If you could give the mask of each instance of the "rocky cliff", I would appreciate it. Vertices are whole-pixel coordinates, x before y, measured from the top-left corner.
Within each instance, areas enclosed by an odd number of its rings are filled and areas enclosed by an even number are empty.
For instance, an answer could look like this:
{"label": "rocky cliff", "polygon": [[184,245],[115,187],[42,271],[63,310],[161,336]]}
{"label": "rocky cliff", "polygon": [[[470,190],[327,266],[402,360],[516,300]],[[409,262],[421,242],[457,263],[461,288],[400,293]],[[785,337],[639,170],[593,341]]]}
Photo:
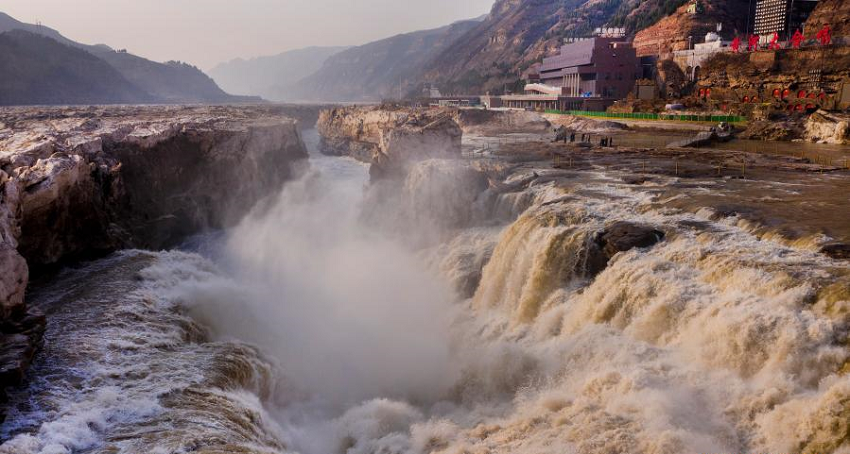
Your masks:
{"label": "rocky cliff", "polygon": [[[741,36],[746,34],[748,2],[744,0],[704,0],[699,2],[698,10],[694,13],[688,12],[689,5],[685,4],[672,13],[646,28],[637,32],[634,39],[634,44],[639,56],[666,54],[674,51],[685,50],[691,45],[703,42],[707,33],[716,31],[717,24],[722,24],[721,36],[727,39],[732,39],[735,35]],[[642,6],[634,10],[631,14],[639,14]]]}
{"label": "rocky cliff", "polygon": [[[801,112],[805,106],[825,107],[831,109],[839,102],[842,86],[850,76],[850,48],[844,46],[828,48],[813,47],[797,50],[787,49],[746,54],[723,53],[712,57],[703,64],[697,86],[712,89],[709,104],[727,104],[734,110],[754,107],[753,103],[741,105],[743,97],[755,98],[769,104],[771,109],[779,111],[800,107]],[[789,93],[784,99],[774,96],[775,89],[781,93],[788,89]]]}
{"label": "rocky cliff", "polygon": [[333,155],[347,155],[371,164],[373,177],[390,174],[403,175],[410,163],[431,158],[460,156],[462,131],[449,112],[375,106],[371,107],[353,107],[330,109],[321,112],[317,125],[321,138],[320,148],[323,153]]}
{"label": "rocky cliff", "polygon": [[805,33],[807,37],[814,37],[817,33],[826,23],[831,27],[834,37],[843,37],[850,36],[850,1],[844,0],[820,0],[817,6],[808,19],[805,25]]}
{"label": "rocky cliff", "polygon": [[78,109],[9,109],[0,113],[0,333],[0,390],[19,379],[34,350],[40,328],[39,315],[27,310],[24,300],[29,271],[126,247],[157,249],[172,245],[187,235],[209,228],[221,228],[236,223],[257,201],[276,190],[292,174],[294,162],[306,157],[306,150],[298,132],[296,122],[260,109],[244,108],[118,107]]}

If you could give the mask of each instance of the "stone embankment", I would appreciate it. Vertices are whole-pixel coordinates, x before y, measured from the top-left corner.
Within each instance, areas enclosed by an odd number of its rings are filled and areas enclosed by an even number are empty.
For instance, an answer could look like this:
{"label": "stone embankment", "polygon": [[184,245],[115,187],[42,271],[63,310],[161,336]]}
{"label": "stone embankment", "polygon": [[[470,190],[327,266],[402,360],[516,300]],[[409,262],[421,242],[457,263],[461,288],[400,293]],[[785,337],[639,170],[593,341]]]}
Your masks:
{"label": "stone embankment", "polygon": [[0,114],[0,391],[20,380],[34,352],[44,325],[44,317],[26,307],[24,296],[31,271],[128,247],[156,249],[171,246],[187,235],[211,228],[221,228],[236,223],[255,203],[275,190],[292,174],[294,162],[308,155],[294,121],[263,109],[226,107],[94,107],[90,108],[9,109]]}

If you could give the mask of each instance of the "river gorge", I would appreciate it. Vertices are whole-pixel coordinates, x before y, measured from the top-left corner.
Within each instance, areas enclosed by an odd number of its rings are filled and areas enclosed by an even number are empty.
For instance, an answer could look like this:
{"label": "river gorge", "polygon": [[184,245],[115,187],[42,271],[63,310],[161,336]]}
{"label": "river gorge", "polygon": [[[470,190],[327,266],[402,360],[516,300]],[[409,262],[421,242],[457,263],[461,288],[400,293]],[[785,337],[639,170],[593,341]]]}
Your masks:
{"label": "river gorge", "polygon": [[[31,152],[4,155],[5,208],[3,251],[23,276],[8,286],[4,317],[10,320],[44,317],[43,338],[23,381],[7,390],[0,454],[250,453],[362,454],[850,452],[850,284],[847,173],[753,168],[745,179],[702,172],[696,152],[672,173],[657,153],[575,152],[569,166],[553,168],[551,155],[519,150],[553,146],[522,141],[480,158],[469,158],[462,149],[482,147],[461,120],[440,114],[348,108],[323,111],[316,131],[268,110],[197,108],[164,114],[132,112],[87,118],[79,113],[26,120],[53,128],[29,134]],[[788,210],[786,200],[803,200],[810,210]],[[3,118],[7,130],[25,122]],[[60,138],[39,146],[50,133]]]}

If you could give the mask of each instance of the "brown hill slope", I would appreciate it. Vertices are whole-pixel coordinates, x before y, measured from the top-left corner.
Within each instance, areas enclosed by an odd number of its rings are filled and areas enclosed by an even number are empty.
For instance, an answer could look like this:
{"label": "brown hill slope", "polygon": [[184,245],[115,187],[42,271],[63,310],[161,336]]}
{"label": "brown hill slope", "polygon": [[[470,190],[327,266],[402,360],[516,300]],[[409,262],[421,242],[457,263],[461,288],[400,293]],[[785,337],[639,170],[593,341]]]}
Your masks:
{"label": "brown hill slope", "polygon": [[[424,76],[424,80],[437,84],[443,91],[458,92],[500,92],[504,89],[519,88],[517,82],[522,71],[545,56],[556,53],[565,38],[589,36],[596,27],[625,27],[630,36],[646,27],[657,30],[665,41],[679,42],[682,36],[687,46],[687,36],[694,36],[699,43],[706,32],[714,30],[717,23],[722,23],[726,32],[745,28],[748,0],[700,0],[702,13],[691,15],[684,13],[686,0],[497,0],[489,16],[432,61]],[[672,16],[659,20],[672,12]]]}
{"label": "brown hill slope", "polygon": [[817,6],[809,18],[805,26],[805,32],[807,36],[813,36],[822,28],[824,24],[829,24],[834,36],[850,36],[850,0],[820,0]]}
{"label": "brown hill slope", "polygon": [[554,53],[567,37],[588,35],[595,27],[604,26],[623,0],[497,0],[487,18],[450,46],[429,64],[424,76],[426,81],[438,84],[443,91],[458,92],[501,91],[506,84],[514,84],[523,70],[546,55]]}
{"label": "brown hill slope", "polygon": [[328,58],[317,72],[283,90],[288,100],[349,101],[375,101],[387,98],[400,98],[419,91],[423,66],[474,27],[478,23],[474,20],[457,22],[448,26],[435,29],[402,34],[342,51]]}

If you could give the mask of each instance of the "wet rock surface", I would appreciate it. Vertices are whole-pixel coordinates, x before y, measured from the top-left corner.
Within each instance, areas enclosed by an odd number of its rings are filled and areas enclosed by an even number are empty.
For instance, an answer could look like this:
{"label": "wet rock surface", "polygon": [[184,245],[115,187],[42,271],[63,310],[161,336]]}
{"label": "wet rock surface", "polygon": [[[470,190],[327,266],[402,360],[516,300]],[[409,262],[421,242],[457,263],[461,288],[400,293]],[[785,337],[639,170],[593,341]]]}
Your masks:
{"label": "wet rock surface", "polygon": [[835,259],[842,259],[846,260],[850,259],[850,244],[842,243],[830,243],[825,245],[821,249],[821,253]]}
{"label": "wet rock surface", "polygon": [[804,125],[805,129],[804,135],[805,139],[811,142],[843,145],[850,143],[850,115],[832,114],[822,111],[817,111],[808,118]]}
{"label": "wet rock surface", "polygon": [[21,384],[24,379],[27,370],[40,346],[46,323],[45,316],[33,308],[28,312],[14,315],[0,323],[0,423],[5,419],[5,411],[2,404],[6,403],[6,389]]}
{"label": "wet rock surface", "polygon": [[645,248],[650,247],[664,240],[665,236],[664,232],[653,227],[620,221],[613,224],[597,234],[588,252],[587,267],[587,273],[591,276],[597,275],[607,267],[608,263],[617,253],[629,251],[636,248]]}
{"label": "wet rock surface", "polygon": [[24,295],[31,271],[130,247],[157,249],[172,246],[191,233],[233,225],[259,200],[277,190],[292,173],[296,161],[307,157],[295,120],[269,112],[267,108],[235,107],[93,107],[89,108],[13,108],[0,112],[0,334],[0,389],[19,382],[36,349],[43,330],[44,317],[26,310]]}

